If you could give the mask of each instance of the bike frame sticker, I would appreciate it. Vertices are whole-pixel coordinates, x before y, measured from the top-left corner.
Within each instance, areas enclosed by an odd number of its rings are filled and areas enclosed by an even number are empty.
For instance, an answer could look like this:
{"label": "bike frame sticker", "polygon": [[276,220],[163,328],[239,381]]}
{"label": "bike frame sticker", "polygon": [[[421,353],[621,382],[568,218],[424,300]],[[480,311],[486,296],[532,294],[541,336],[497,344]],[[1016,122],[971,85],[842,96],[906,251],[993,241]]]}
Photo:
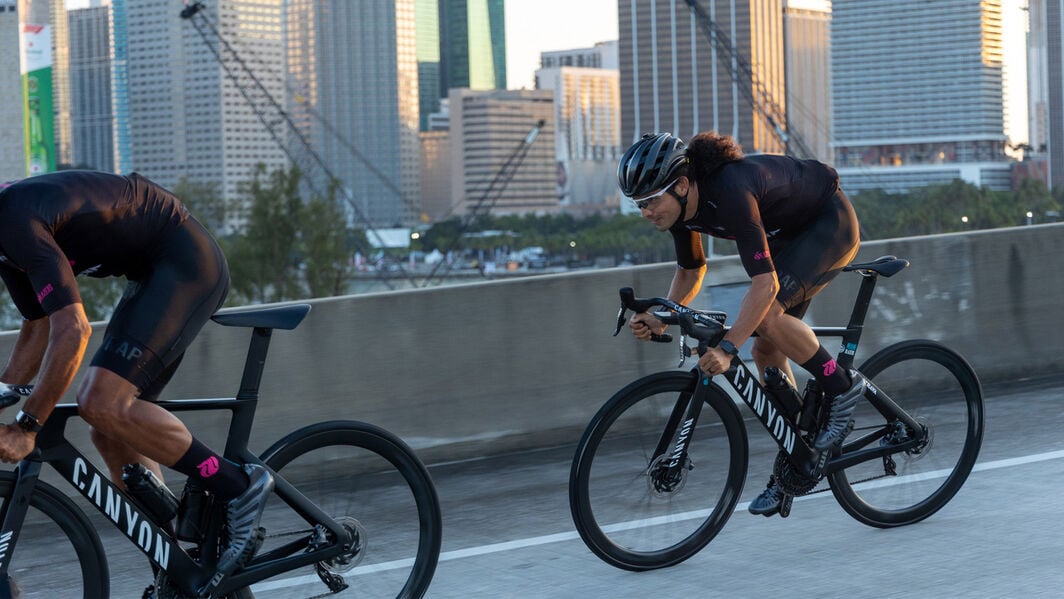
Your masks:
{"label": "bike frame sticker", "polygon": [[799,437],[795,428],[784,416],[775,401],[766,394],[757,379],[743,363],[736,361],[733,369],[724,373],[723,378],[730,384],[720,386],[735,400],[740,401],[748,405],[763,425],[787,454],[793,455],[797,446],[802,447],[795,442]]}

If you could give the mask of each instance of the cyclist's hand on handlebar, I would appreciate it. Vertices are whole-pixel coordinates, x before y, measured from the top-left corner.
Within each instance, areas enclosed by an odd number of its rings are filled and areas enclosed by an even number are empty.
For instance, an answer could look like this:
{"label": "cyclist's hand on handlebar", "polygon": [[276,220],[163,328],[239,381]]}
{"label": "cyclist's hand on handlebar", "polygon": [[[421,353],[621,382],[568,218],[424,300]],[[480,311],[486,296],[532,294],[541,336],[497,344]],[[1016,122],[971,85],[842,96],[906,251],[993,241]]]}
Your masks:
{"label": "cyclist's hand on handlebar", "polygon": [[660,320],[648,312],[634,314],[629,321],[629,325],[635,337],[641,340],[649,340],[652,334],[660,335],[665,332],[666,326]]}
{"label": "cyclist's hand on handlebar", "polygon": [[700,370],[708,374],[715,375],[720,374],[726,371],[731,367],[733,356],[717,347],[711,347],[699,358],[698,365]]}
{"label": "cyclist's hand on handlebar", "polygon": [[0,425],[0,461],[8,463],[17,463],[23,459],[33,451],[35,447],[36,434],[24,431],[15,424],[8,424],[6,425]]}

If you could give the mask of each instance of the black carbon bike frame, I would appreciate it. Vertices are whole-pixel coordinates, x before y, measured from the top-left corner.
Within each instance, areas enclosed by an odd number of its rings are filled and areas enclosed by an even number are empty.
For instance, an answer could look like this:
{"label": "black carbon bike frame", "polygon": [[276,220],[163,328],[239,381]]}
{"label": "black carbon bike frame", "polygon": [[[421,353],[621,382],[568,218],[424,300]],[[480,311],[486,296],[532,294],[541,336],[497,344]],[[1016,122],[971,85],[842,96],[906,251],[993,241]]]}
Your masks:
{"label": "black carbon bike frame", "polygon": [[[692,394],[681,396],[674,407],[654,455],[667,456],[665,466],[670,469],[680,468],[703,404],[714,383],[730,396],[746,404],[780,448],[797,465],[811,465],[819,456],[800,434],[799,423],[807,430],[814,430],[819,422],[818,406],[803,401],[796,391],[770,392],[763,387],[757,374],[753,373],[741,358],[735,356],[730,369],[715,378],[695,368],[691,371],[699,377]],[[720,342],[726,331],[724,313],[694,310],[665,298],[637,299],[629,287],[620,291],[622,306],[618,319],[618,332],[625,319],[625,309],[644,312],[656,306],[665,307],[668,311],[653,311],[654,315],[666,324],[679,324],[684,335],[699,340],[697,355]],[[863,278],[848,324],[844,327],[811,327],[817,337],[841,337],[842,344],[836,360],[839,367],[852,368],[870,302],[879,275],[891,276],[909,264],[889,256],[870,263],[848,266],[843,270],[859,272]],[[888,456],[917,446],[921,439],[915,438],[901,443],[856,449],[867,444],[867,439],[848,440],[840,452],[828,457],[820,474],[825,475],[875,458]],[[865,399],[889,420],[897,420],[913,430],[921,430],[921,425],[870,380],[865,382]],[[652,336],[653,341],[672,342],[672,335],[665,334]],[[681,338],[682,360],[692,353]]]}
{"label": "black carbon bike frame", "polygon": [[[8,556],[16,550],[20,531],[43,466],[46,462],[69,484],[92,504],[154,564],[168,573],[171,583],[190,595],[209,593],[220,596],[278,574],[338,556],[351,541],[349,532],[274,471],[275,494],[303,518],[317,533],[296,536],[294,541],[260,554],[236,572],[223,578],[215,575],[217,559],[204,558],[201,564],[183,548],[173,534],[153,521],[127,493],[114,484],[65,438],[66,422],[78,415],[77,404],[59,404],[37,437],[37,449],[16,466],[16,478],[10,498],[0,508],[0,581],[8,581]],[[238,463],[266,464],[247,450],[268,346],[273,328],[293,328],[309,310],[309,305],[296,305],[217,315],[213,318],[222,325],[254,327],[237,398],[160,401],[156,403],[171,412],[225,410],[232,413],[223,457]],[[214,556],[218,554],[224,515],[216,502],[204,542],[198,546],[199,555]],[[332,543],[313,541],[326,538],[323,531],[331,532]],[[283,445],[287,437],[274,446]]]}

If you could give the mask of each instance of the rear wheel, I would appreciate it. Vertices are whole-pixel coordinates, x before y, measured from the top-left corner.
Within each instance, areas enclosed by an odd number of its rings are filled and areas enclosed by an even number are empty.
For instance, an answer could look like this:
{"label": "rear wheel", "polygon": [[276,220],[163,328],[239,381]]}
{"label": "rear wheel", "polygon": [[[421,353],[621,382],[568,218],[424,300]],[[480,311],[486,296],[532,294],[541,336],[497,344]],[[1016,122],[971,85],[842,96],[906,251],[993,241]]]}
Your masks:
{"label": "rear wheel", "polygon": [[[353,542],[348,551],[326,562],[320,562],[314,572],[289,573],[286,578],[265,581],[251,587],[257,597],[286,597],[305,589],[322,589],[320,577],[332,575],[350,586],[337,596],[417,598],[424,595],[430,584],[438,561],[442,536],[442,518],[435,488],[427,469],[407,445],[387,431],[365,423],[345,421],[335,421],[312,425],[291,434],[263,453],[262,460],[350,532]],[[308,522],[275,496],[270,499],[261,521],[266,530],[267,543],[258,553],[268,552],[271,543],[280,544],[291,541],[291,535],[308,533]]]}
{"label": "rear wheel", "polygon": [[[8,580],[0,582],[0,597],[108,597],[110,592],[108,566],[100,539],[88,518],[76,505],[52,486],[38,480],[30,501],[30,506],[13,549],[6,557]],[[11,472],[0,472],[0,495],[6,514],[15,482],[15,474]]]}
{"label": "rear wheel", "polygon": [[[584,433],[572,464],[569,489],[571,513],[582,539],[597,556],[615,567],[636,571],[671,566],[696,555],[718,533],[732,513],[742,491],[747,465],[746,433],[738,410],[728,397],[715,386],[705,394],[695,424],[691,419],[695,388],[700,378],[692,372],[670,371],[650,375],[622,389],[600,409]],[[671,454],[675,439],[685,435],[689,443],[683,455]]]}
{"label": "rear wheel", "polygon": [[855,427],[842,448],[843,457],[856,450],[904,445],[908,448],[865,461],[829,475],[829,481],[834,495],[844,510],[856,519],[871,526],[887,528],[909,524],[925,519],[946,505],[965,482],[977,459],[983,433],[983,405],[981,387],[974,371],[961,356],[936,341],[916,340],[898,343],[879,351],[858,369],[921,425],[914,430],[892,417],[886,417],[868,401],[860,402],[855,415]]}

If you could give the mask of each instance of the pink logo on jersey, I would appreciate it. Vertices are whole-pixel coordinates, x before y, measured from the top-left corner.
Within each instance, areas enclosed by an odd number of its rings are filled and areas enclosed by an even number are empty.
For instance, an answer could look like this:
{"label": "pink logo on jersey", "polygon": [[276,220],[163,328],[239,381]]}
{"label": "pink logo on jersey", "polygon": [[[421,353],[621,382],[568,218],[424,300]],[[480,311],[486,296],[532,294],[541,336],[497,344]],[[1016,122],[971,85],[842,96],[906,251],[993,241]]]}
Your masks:
{"label": "pink logo on jersey", "polygon": [[39,303],[43,301],[48,295],[54,291],[53,285],[49,283],[37,294],[37,299]]}
{"label": "pink logo on jersey", "polygon": [[209,478],[218,472],[219,468],[219,463],[217,457],[212,456],[207,459],[198,465],[200,476],[204,478]]}
{"label": "pink logo on jersey", "polygon": [[771,256],[769,250],[765,250],[763,251],[759,251],[755,252],[754,256],[753,256],[755,260],[760,260],[767,259]]}
{"label": "pink logo on jersey", "polygon": [[837,365],[836,360],[832,359],[824,364],[823,368],[823,372],[824,376],[830,376],[836,373]]}

